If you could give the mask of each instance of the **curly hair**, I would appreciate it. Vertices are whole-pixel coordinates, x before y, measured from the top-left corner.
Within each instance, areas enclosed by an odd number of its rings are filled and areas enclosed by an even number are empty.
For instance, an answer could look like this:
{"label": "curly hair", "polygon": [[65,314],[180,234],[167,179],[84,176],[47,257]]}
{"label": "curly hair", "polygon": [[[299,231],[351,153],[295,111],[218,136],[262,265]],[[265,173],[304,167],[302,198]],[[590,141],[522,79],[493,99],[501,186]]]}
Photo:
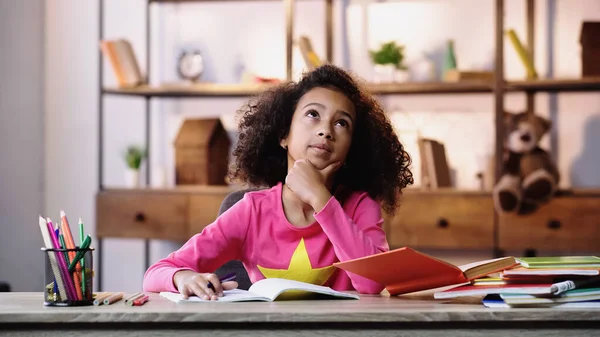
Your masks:
{"label": "curly hair", "polygon": [[357,118],[350,148],[345,163],[336,174],[335,183],[355,191],[363,191],[379,202],[386,213],[393,214],[399,204],[398,200],[403,188],[413,183],[413,177],[409,167],[411,159],[396,135],[387,116],[379,104],[365,88],[348,72],[334,65],[327,64],[305,74],[300,81],[283,83],[265,91],[243,106],[238,112],[241,117],[239,121],[239,137],[232,156],[236,157],[228,175],[231,180],[258,186],[272,186],[285,181],[288,169],[287,152],[280,145],[280,140],[287,137],[297,103],[304,94],[315,87],[324,87],[340,91],[354,104]]}

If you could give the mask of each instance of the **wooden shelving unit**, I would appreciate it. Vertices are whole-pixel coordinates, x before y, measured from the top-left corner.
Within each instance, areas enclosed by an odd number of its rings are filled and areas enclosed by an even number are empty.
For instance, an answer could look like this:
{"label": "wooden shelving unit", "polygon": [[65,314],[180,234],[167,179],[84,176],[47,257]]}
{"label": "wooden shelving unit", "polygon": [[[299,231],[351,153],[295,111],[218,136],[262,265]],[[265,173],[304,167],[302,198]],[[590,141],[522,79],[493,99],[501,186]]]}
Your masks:
{"label": "wooden shelving unit", "polygon": [[[594,248],[600,237],[600,231],[596,229],[600,205],[600,190],[567,190],[531,217],[500,216],[495,212],[490,191],[464,191],[449,189],[426,191],[407,189],[403,195],[405,202],[399,213],[386,221],[385,228],[388,232],[391,246],[409,245],[416,248],[465,249],[492,249],[495,255],[503,255],[503,249],[543,249],[557,247],[561,249]],[[144,85],[134,88],[106,88],[102,82],[102,56],[100,52],[99,139],[99,151],[97,213],[98,249],[97,259],[98,287],[102,292],[102,240],[106,237],[134,237],[146,239],[146,266],[149,265],[148,240],[156,238],[171,239],[183,239],[212,221],[223,197],[236,188],[231,186],[209,188],[181,187],[170,189],[142,189],[138,190],[105,188],[103,184],[103,97],[108,94],[142,98],[145,103],[145,142],[149,145],[151,137],[151,100],[155,98],[178,98],[245,97],[257,95],[272,84],[168,84],[157,86]],[[507,93],[524,92],[527,111],[535,111],[535,93],[548,93],[600,91],[600,78],[545,79],[506,81],[504,71],[505,28],[504,24],[505,0],[496,0],[494,27],[495,57],[494,81],[490,82],[455,82],[366,84],[371,92],[380,96],[387,95],[491,94],[493,98],[493,111],[495,150],[495,178],[500,177],[505,129],[503,124],[504,97]],[[294,3],[301,0],[271,0],[283,2],[285,22],[286,80],[291,78]],[[325,60],[333,60],[333,0],[323,0],[325,15]],[[215,2],[224,0],[147,0],[146,23],[146,64],[150,64],[150,6],[165,3]],[[526,10],[527,29],[525,46],[534,46],[534,0],[523,0]],[[100,0],[99,40],[103,39],[103,0]],[[146,173],[146,183],[150,182],[151,173],[149,168]],[[203,207],[211,212],[197,212],[196,207]],[[528,50],[533,59],[534,52],[532,48]]]}
{"label": "wooden shelving unit", "polygon": [[591,77],[587,78],[565,79],[543,79],[533,80],[513,81],[507,82],[507,91],[522,91],[534,93],[537,92],[552,92],[556,93],[561,92],[575,92],[596,91],[600,91],[600,77]]}
{"label": "wooden shelving unit", "polygon": [[147,97],[162,97],[166,98],[189,97],[243,97],[256,95],[273,85],[267,84],[224,84],[199,83],[195,84],[176,84],[156,86],[141,85],[137,87],[127,88],[110,87],[102,89],[104,94]]}
{"label": "wooden shelving unit", "polygon": [[[246,97],[256,95],[273,86],[273,84],[264,83],[250,84],[226,84],[199,83],[195,84],[170,84],[158,86],[143,85],[130,88],[106,87],[102,90],[103,94],[130,96],[174,98],[181,97]],[[459,94],[490,93],[494,91],[493,83],[487,82],[458,82],[454,83],[448,82],[411,82],[407,83],[367,83],[367,87],[372,93],[380,95],[444,94]],[[506,81],[505,90],[509,92],[577,92],[600,91],[600,78],[592,78],[570,79],[548,79],[513,81]]]}
{"label": "wooden shelving unit", "polygon": [[372,93],[383,95],[416,94],[435,94],[486,93],[491,93],[493,90],[491,83],[481,82],[459,82],[455,83],[445,82],[415,82],[411,83],[400,83],[368,84],[368,87]]}

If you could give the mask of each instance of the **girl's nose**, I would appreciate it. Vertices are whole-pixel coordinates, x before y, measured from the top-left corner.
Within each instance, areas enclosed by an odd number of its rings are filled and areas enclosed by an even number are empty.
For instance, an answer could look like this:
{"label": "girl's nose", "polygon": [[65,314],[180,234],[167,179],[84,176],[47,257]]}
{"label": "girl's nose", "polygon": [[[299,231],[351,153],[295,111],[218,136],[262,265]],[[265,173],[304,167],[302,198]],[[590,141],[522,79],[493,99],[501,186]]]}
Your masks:
{"label": "girl's nose", "polygon": [[324,137],[328,139],[332,139],[331,133],[327,131],[321,131],[317,134],[321,137]]}

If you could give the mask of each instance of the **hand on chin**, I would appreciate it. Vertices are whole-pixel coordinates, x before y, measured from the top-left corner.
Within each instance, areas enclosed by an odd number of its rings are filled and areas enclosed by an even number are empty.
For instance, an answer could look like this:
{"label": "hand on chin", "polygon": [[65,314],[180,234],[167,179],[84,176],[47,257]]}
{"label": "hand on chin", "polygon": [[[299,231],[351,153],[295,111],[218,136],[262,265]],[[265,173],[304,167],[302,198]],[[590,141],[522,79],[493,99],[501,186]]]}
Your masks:
{"label": "hand on chin", "polygon": [[[300,199],[309,204],[317,211],[320,210],[321,206],[332,196],[325,185],[327,180],[340,166],[340,162],[327,163],[317,166],[313,164],[311,160],[305,159],[296,160],[294,164],[290,169],[286,178],[285,183]],[[322,167],[320,170],[318,167]]]}

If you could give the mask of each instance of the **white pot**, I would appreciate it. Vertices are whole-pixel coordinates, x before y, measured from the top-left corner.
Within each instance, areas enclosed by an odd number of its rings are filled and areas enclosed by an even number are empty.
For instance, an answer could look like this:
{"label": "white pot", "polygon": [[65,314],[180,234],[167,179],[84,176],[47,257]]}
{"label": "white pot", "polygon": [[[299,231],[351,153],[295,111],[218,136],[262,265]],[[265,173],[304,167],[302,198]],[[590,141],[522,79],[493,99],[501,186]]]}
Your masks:
{"label": "white pot", "polygon": [[411,80],[417,82],[428,82],[436,80],[436,72],[435,63],[425,56],[423,57],[411,65]]}
{"label": "white pot", "polygon": [[373,73],[373,81],[376,83],[389,83],[394,82],[395,77],[396,67],[390,64],[388,65],[375,64],[373,68],[374,72]]}
{"label": "white pot", "polygon": [[408,82],[410,77],[409,73],[407,70],[403,70],[395,69],[394,74],[394,81],[399,83]]}
{"label": "white pot", "polygon": [[140,171],[138,170],[128,168],[125,172],[125,186],[129,188],[136,188],[140,187]]}

